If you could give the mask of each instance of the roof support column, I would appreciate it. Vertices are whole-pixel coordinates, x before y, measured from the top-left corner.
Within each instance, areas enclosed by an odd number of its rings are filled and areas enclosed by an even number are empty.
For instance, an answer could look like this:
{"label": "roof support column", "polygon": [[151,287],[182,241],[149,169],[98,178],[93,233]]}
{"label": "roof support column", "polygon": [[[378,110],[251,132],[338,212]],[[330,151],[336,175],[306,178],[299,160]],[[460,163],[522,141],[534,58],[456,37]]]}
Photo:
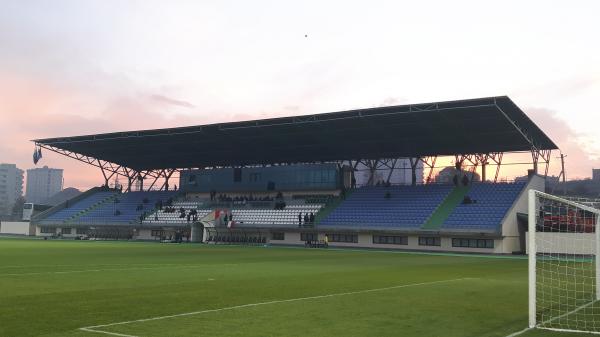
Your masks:
{"label": "roof support column", "polygon": [[551,155],[551,150],[540,150],[536,147],[532,147],[531,151],[533,164],[533,169],[535,174],[539,173],[538,172],[538,164],[540,163],[540,159],[541,157],[542,161],[545,165],[544,172],[544,176],[547,176],[548,172]]}
{"label": "roof support column", "polygon": [[369,176],[366,186],[371,186],[375,185],[375,175],[377,168],[377,164],[378,160],[365,160],[361,162],[368,168],[369,172]]}
{"label": "roof support column", "polygon": [[97,160],[98,164],[98,168],[99,167],[104,178],[104,182],[103,186],[109,187],[108,186],[108,184],[109,178],[108,178],[104,168],[100,161],[101,160]]}
{"label": "roof support column", "polygon": [[392,162],[391,167],[390,165],[386,165],[389,169],[389,171],[386,181],[389,185],[391,177],[393,173],[396,168],[396,165],[398,161],[398,159],[394,159],[390,161]]}
{"label": "roof support column", "polygon": [[437,156],[429,156],[425,157],[422,157],[421,160],[422,163],[429,168],[429,172],[426,179],[425,178],[425,183],[430,183],[432,180],[433,172],[435,167],[436,159],[437,161]]}
{"label": "roof support column", "polygon": [[418,164],[421,160],[421,158],[419,157],[411,157],[413,158],[409,158],[409,160],[411,167],[411,184],[412,186],[416,186],[417,180],[416,171]]}
{"label": "roof support column", "polygon": [[154,186],[157,182],[161,175],[165,174],[165,170],[163,169],[158,172],[158,175],[152,177],[155,179],[153,180],[151,185],[148,187],[148,191],[150,191]]}
{"label": "roof support column", "polygon": [[[104,185],[108,187],[109,186],[109,182],[112,177],[119,174],[119,170],[123,169],[124,168],[120,165],[115,166],[111,163],[107,162],[97,159],[97,167],[99,167],[104,178]],[[107,175],[107,172],[111,174]]]}
{"label": "roof support column", "polygon": [[497,182],[501,166],[502,162],[503,154],[503,152],[495,152],[490,154],[489,159],[491,159],[496,165],[496,170],[494,178],[494,183]]}
{"label": "roof support column", "polygon": [[160,190],[164,190],[168,191],[169,189],[169,181],[172,175],[176,170],[174,169],[171,169],[167,170],[163,170],[164,174],[165,181],[164,182],[160,189]]}

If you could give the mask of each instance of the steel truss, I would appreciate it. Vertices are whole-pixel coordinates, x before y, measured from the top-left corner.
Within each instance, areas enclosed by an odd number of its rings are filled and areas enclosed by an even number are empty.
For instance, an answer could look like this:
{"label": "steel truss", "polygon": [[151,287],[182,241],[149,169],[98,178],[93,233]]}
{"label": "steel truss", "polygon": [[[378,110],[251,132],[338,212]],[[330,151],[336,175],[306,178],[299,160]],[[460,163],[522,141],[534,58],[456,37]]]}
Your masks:
{"label": "steel truss", "polygon": [[487,181],[487,171],[486,169],[488,165],[495,165],[496,169],[494,177],[493,182],[497,182],[498,179],[503,157],[503,152],[495,152],[491,153],[462,154],[455,155],[455,163],[457,168],[462,168],[467,161],[470,167],[469,171],[473,177],[478,167],[481,166],[481,181]]}
{"label": "steel truss", "polygon": [[544,176],[547,176],[549,168],[550,158],[551,160],[551,154],[552,150],[540,150],[534,147],[532,147],[531,152],[533,163],[533,169],[535,173],[538,173],[538,164],[541,163],[545,164],[544,167]]}
{"label": "steel truss", "polygon": [[[148,178],[151,182],[147,189],[169,190],[169,182],[174,173],[181,171],[177,169],[167,169],[137,170],[114,163],[48,145],[35,143],[39,147],[99,168],[104,179],[104,184],[108,186],[110,180],[116,176],[121,176],[127,179],[127,186],[123,189],[128,192],[133,190],[137,181],[139,190],[144,190],[144,183]],[[366,185],[376,185],[376,171],[390,169],[384,182],[389,183],[394,171],[405,169],[399,166],[399,158],[382,158],[380,159],[354,159],[337,161],[338,166],[349,165],[355,173],[359,164],[363,164],[369,170],[369,178]],[[469,163],[471,173],[475,172],[479,165],[482,169],[482,182],[487,179],[486,166],[495,164],[496,168],[493,181],[497,182],[503,157],[503,152],[494,152],[492,153],[461,154],[455,155],[455,163],[462,167],[465,162]],[[433,183],[433,174],[438,156],[425,156],[408,158],[412,175],[411,180],[412,186],[417,184],[416,171],[420,162],[423,163],[424,169],[428,171],[424,178],[424,183]],[[533,161],[533,169],[537,173],[539,163],[545,163],[544,175],[548,174],[551,150],[539,150],[532,145],[531,153]],[[197,169],[206,169],[212,167],[194,168]]]}
{"label": "steel truss", "polygon": [[108,186],[111,179],[116,176],[122,176],[127,178],[127,184],[126,191],[130,192],[132,189],[134,181],[140,182],[140,190],[143,190],[143,181],[148,178],[153,180],[147,190],[152,189],[160,179],[164,179],[164,181],[158,190],[165,190],[169,188],[169,180],[178,169],[166,169],[144,170],[139,171],[107,161],[91,157],[55,147],[43,144],[37,144],[35,145],[47,150],[79,161],[92,166],[99,168],[104,179],[104,184]]}
{"label": "steel truss", "polygon": [[402,158],[363,159],[357,160],[346,160],[338,162],[338,167],[345,165],[350,166],[355,172],[359,163],[362,164],[369,170],[369,178],[366,185],[372,185],[376,184],[375,177],[375,173],[379,170],[389,169],[387,176],[383,182],[385,183],[389,183],[394,171],[397,170],[403,170],[404,168],[400,167],[399,159],[407,159],[410,163],[410,167],[412,175],[411,183],[416,186],[416,170],[420,161],[429,169],[425,182],[428,183],[432,182],[432,177],[436,161],[438,156],[428,156],[426,157]]}
{"label": "steel truss", "polygon": [[533,169],[534,173],[538,174],[538,165],[540,162],[540,157],[545,165],[544,176],[547,176],[550,162],[551,154],[552,150],[548,149],[543,151],[542,146],[536,143],[535,139],[529,134],[527,129],[520,126],[518,122],[510,118],[497,102],[497,98],[494,98],[494,103],[496,107],[504,116],[519,132],[529,143],[531,146],[531,153],[533,161]]}

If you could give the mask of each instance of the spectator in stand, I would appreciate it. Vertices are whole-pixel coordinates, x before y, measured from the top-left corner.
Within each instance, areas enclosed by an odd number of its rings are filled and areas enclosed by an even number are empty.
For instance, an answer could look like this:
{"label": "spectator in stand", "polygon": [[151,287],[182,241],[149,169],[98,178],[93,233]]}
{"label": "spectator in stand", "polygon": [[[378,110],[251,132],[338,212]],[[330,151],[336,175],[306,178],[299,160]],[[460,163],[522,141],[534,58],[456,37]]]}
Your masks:
{"label": "spectator in stand", "polygon": [[313,212],[311,212],[309,218],[310,224],[314,224],[315,216]]}
{"label": "spectator in stand", "polygon": [[302,225],[302,213],[300,212],[298,216],[298,221],[299,221],[298,223],[300,228]]}
{"label": "spectator in stand", "polygon": [[309,216],[307,212],[304,216],[304,223],[307,224],[309,223]]}

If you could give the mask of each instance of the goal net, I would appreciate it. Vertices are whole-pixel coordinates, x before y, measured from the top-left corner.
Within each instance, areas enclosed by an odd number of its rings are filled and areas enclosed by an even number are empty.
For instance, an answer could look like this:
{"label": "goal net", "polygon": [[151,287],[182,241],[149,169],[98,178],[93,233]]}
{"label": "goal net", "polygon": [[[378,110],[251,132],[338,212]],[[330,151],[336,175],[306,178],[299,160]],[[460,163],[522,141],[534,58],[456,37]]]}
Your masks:
{"label": "goal net", "polygon": [[597,200],[581,199],[567,199],[532,190],[529,190],[529,219],[528,242],[529,266],[529,327],[561,331],[583,332],[600,334],[600,259],[596,257],[600,249],[599,231],[595,231],[600,225],[600,212]]}

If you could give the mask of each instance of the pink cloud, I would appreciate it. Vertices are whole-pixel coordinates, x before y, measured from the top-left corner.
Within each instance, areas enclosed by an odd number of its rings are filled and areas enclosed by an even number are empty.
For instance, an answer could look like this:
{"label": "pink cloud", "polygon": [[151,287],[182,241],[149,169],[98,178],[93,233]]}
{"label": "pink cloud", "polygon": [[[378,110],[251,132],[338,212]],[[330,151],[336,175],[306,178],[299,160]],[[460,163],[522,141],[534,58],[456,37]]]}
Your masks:
{"label": "pink cloud", "polygon": [[[159,128],[202,123],[201,118],[173,113],[170,109],[173,104],[157,104],[156,95],[139,95],[111,97],[93,96],[86,92],[59,87],[46,82],[34,79],[1,74],[0,79],[0,90],[5,97],[0,108],[1,123],[0,128],[0,157],[2,161],[13,162],[23,169],[34,168],[32,161],[33,143],[29,140],[40,138],[111,132],[122,130]],[[92,166],[44,150],[42,161],[37,164],[65,169],[65,186],[84,189],[98,185],[102,182],[100,171]]]}
{"label": "pink cloud", "polygon": [[[525,110],[529,117],[557,144],[560,149],[567,157],[565,161],[567,177],[567,179],[584,178],[590,177],[592,168],[596,167],[600,167],[600,160],[592,153],[586,150],[585,141],[587,135],[579,133],[572,129],[565,121],[558,117],[554,111],[542,108],[526,108]],[[556,158],[559,154],[555,154],[552,159],[553,161],[553,172],[557,174],[560,170],[560,161]]]}
{"label": "pink cloud", "polygon": [[173,105],[188,108],[195,108],[195,106],[189,102],[175,99],[162,95],[156,94],[154,94],[149,97],[158,103],[170,104]]}
{"label": "pink cloud", "polygon": [[[33,145],[30,139],[130,130],[147,129],[243,120],[288,116],[302,113],[302,107],[295,105],[284,106],[280,109],[253,113],[242,111],[225,114],[210,114],[203,112],[187,101],[170,98],[169,94],[130,91],[124,90],[130,94],[111,94],[92,92],[88,89],[70,88],[58,85],[54,82],[18,76],[6,72],[0,74],[0,90],[3,94],[3,100],[0,106],[0,157],[2,161],[13,162],[24,169],[33,167],[32,158]],[[567,173],[569,178],[588,177],[593,166],[600,167],[600,161],[589,153],[581,145],[585,140],[585,135],[579,135],[569,127],[550,110],[537,108],[528,108],[527,113],[560,147],[567,156]],[[65,185],[84,189],[101,184],[102,178],[98,169],[65,157],[45,151],[43,159],[38,165],[46,165],[65,169]],[[503,178],[526,174],[526,166],[513,167],[507,166],[502,173]],[[402,100],[395,98],[389,98],[383,101],[382,105],[399,104]],[[551,173],[558,174],[559,163],[554,155]],[[504,159],[515,161],[530,160],[529,156],[511,157]],[[179,113],[181,108],[192,111],[185,114]]]}

